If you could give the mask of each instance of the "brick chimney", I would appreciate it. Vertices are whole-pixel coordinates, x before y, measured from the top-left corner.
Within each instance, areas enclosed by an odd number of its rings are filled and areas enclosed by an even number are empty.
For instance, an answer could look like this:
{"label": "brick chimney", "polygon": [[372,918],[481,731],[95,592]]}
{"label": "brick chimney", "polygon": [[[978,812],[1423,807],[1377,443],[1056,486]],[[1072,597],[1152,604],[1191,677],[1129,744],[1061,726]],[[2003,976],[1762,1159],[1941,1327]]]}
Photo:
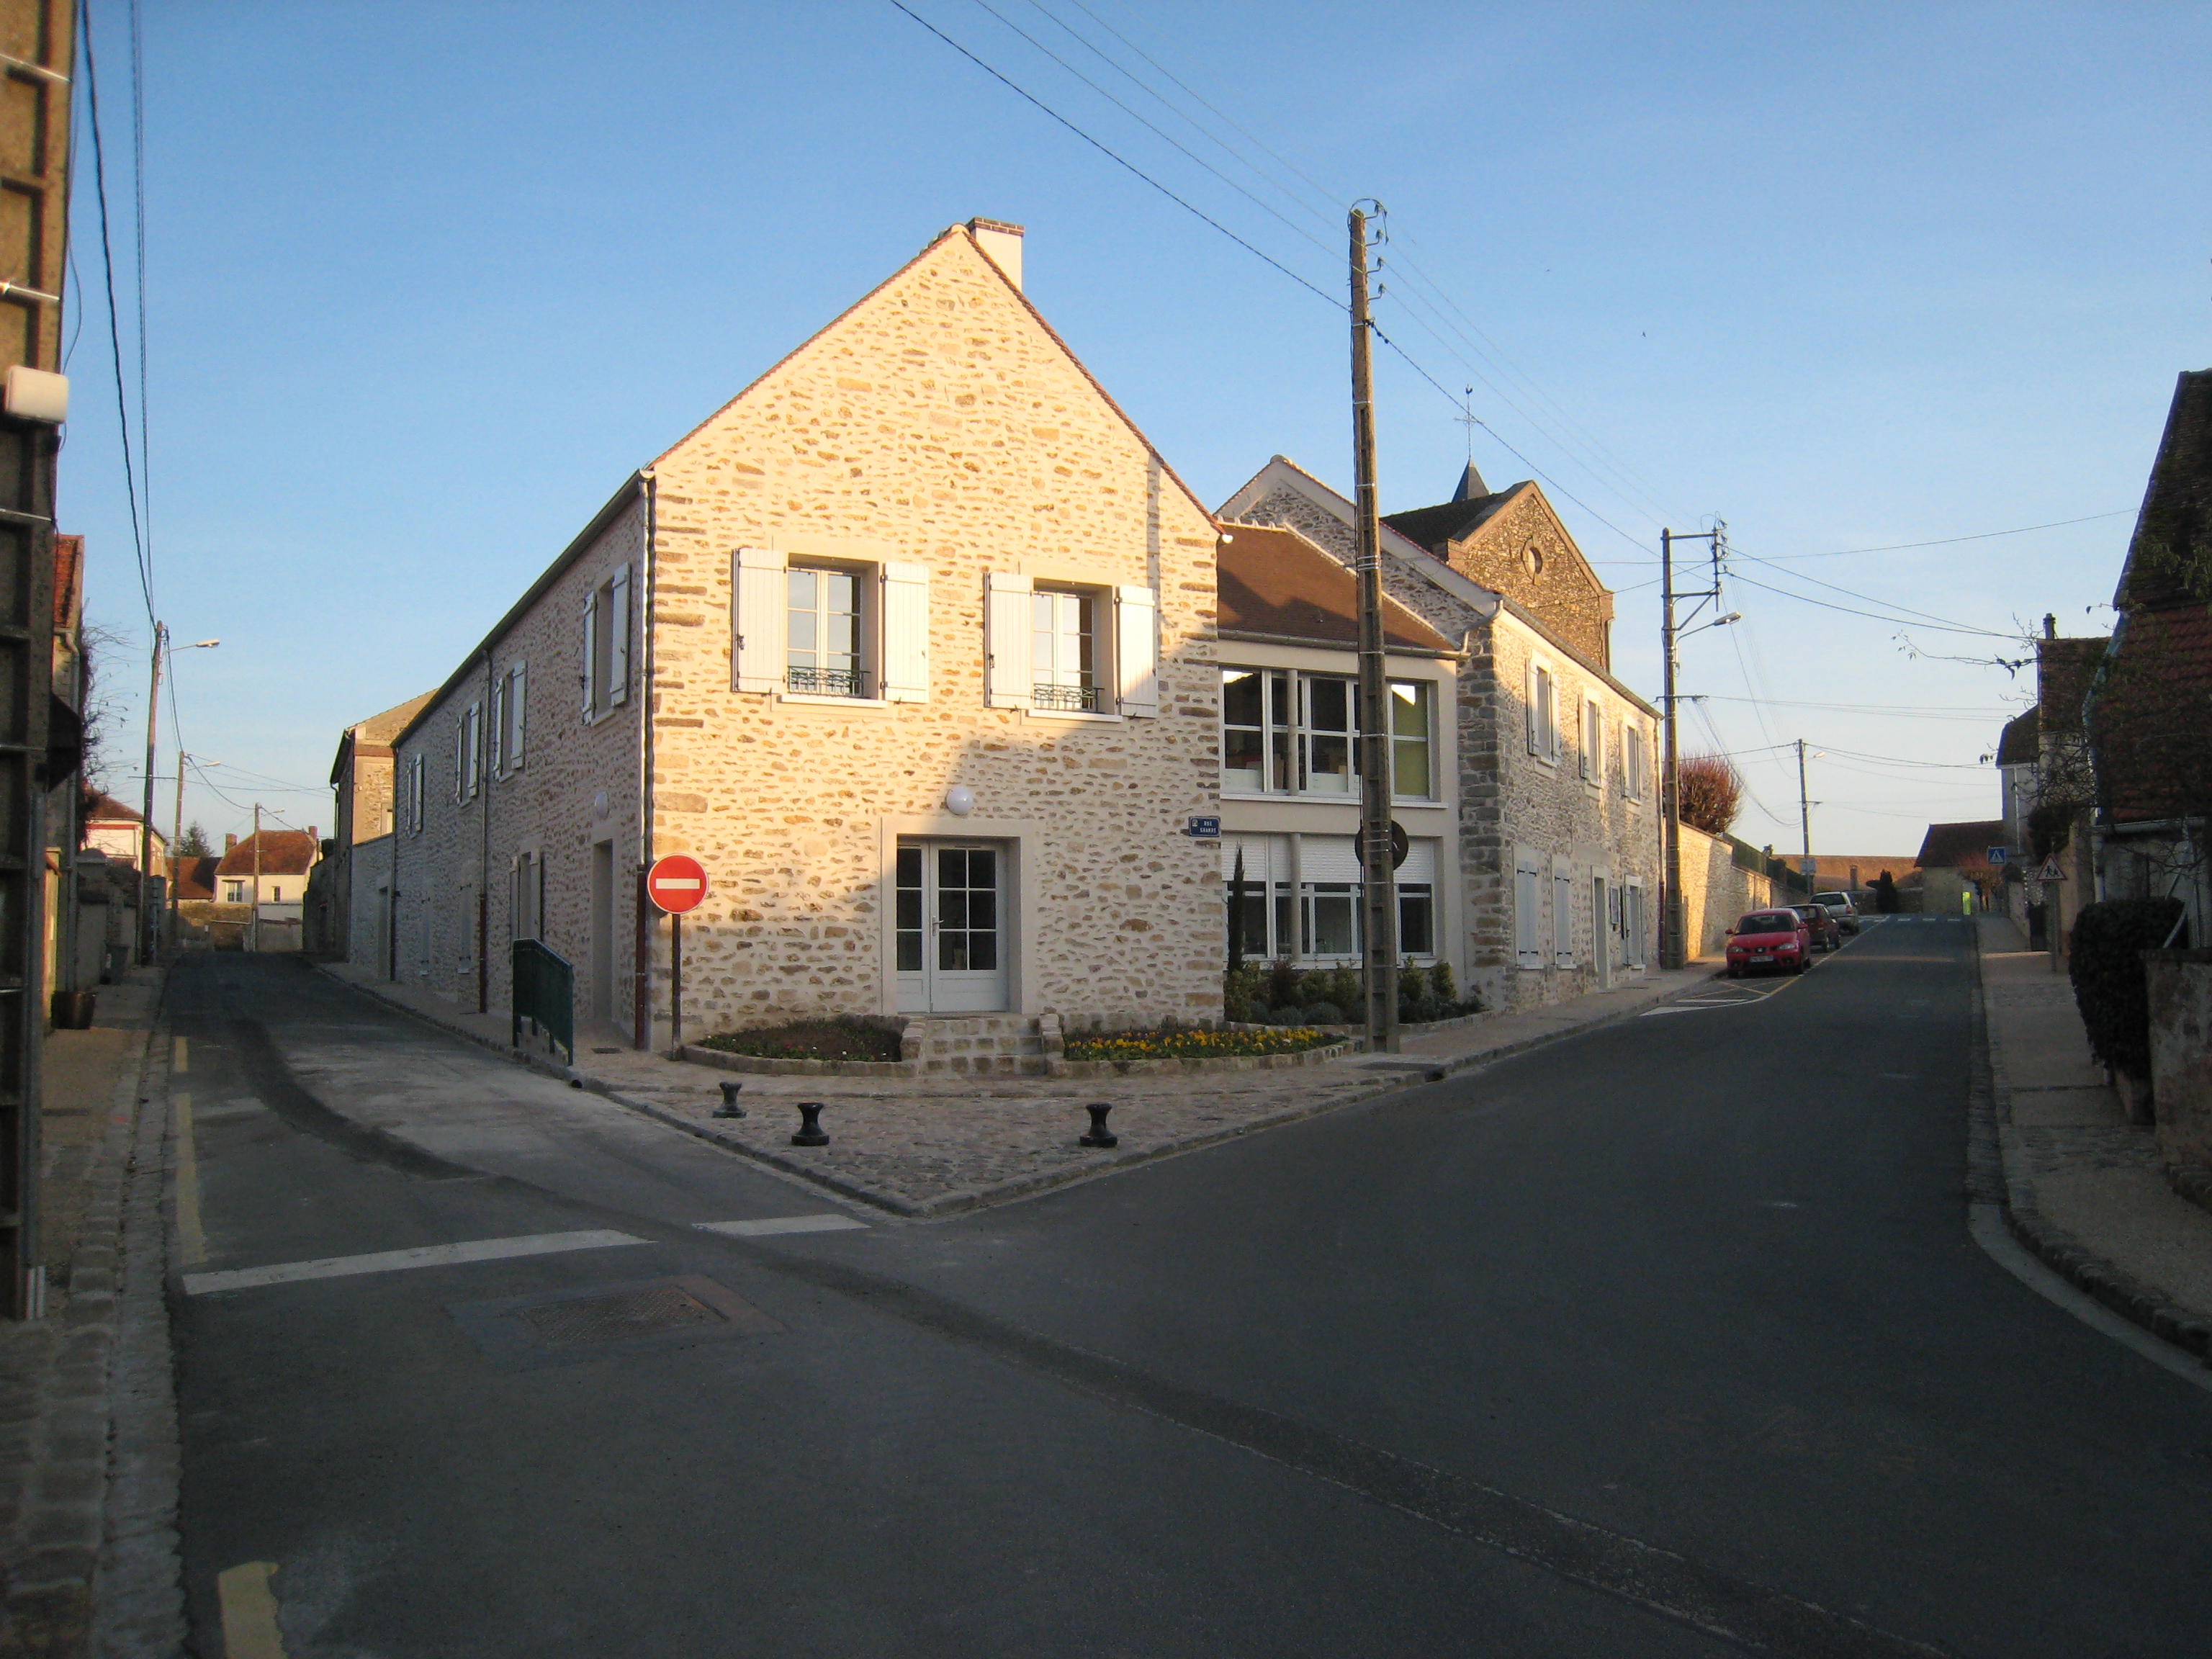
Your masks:
{"label": "brick chimney", "polygon": [[225,839],[225,854],[235,848],[238,842],[239,838],[235,833],[226,833]]}

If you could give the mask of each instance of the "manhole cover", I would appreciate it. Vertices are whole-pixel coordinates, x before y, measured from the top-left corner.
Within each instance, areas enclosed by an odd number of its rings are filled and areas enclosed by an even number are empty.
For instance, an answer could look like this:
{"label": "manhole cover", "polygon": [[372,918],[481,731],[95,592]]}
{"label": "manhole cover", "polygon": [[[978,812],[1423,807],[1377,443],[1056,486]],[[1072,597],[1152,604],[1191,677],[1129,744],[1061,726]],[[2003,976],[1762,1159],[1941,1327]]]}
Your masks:
{"label": "manhole cover", "polygon": [[555,1347],[611,1341],[690,1326],[719,1322],[722,1316],[675,1285],[664,1285],[584,1299],[551,1304],[523,1310],[519,1316],[541,1343]]}

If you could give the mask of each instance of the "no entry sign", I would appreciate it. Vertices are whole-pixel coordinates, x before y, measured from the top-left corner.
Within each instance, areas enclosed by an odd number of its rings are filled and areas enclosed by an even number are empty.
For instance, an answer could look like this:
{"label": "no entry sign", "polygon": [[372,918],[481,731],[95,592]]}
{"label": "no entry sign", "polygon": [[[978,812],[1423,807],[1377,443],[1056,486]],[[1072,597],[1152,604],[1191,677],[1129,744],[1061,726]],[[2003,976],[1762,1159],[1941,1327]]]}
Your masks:
{"label": "no entry sign", "polygon": [[707,881],[703,866],[695,858],[683,854],[662,856],[651,866],[647,877],[647,893],[652,902],[665,914],[679,915],[692,910],[702,902],[707,894]]}

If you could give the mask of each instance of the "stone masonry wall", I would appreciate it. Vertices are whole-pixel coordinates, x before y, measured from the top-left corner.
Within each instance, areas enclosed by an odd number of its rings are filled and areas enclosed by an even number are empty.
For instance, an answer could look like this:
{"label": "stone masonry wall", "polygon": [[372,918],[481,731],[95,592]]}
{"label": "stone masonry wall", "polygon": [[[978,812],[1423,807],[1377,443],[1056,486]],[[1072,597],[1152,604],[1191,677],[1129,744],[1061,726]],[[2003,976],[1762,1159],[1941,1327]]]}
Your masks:
{"label": "stone masonry wall", "polygon": [[1772,881],[1764,873],[1744,869],[1735,862],[1729,844],[1686,823],[1680,831],[1685,946],[1691,957],[1724,956],[1727,932],[1744,913],[1778,902]]}
{"label": "stone masonry wall", "polygon": [[[544,940],[576,969],[579,1024],[592,1017],[590,863],[597,843],[611,846],[614,870],[608,1013],[619,1031],[630,1030],[639,846],[640,711],[644,702],[639,605],[633,604],[629,700],[588,722],[580,711],[583,600],[625,562],[641,591],[645,513],[641,495],[617,514],[527,611],[471,657],[466,672],[434,698],[395,747],[395,783],[404,815],[407,768],[419,751],[426,764],[424,823],[419,834],[400,821],[394,835],[398,976],[473,1007],[477,995],[477,897],[484,896],[485,980],[492,1010],[508,1006],[511,869],[526,850],[545,861]],[[474,799],[455,801],[455,725],[472,702],[482,702],[489,720],[489,679],[520,660],[526,667],[526,730],[521,767],[494,777],[486,761]]]}
{"label": "stone masonry wall", "polygon": [[[1584,658],[1607,668],[1610,666],[1609,628],[1613,609],[1612,594],[1599,583],[1539,491],[1529,487],[1463,541],[1450,547],[1447,561],[1454,569],[1483,586],[1503,594],[1543,620],[1547,628]],[[1445,549],[1431,550],[1445,557]]]}
{"label": "stone masonry wall", "polygon": [[[653,604],[654,851],[694,853],[708,866],[711,896],[684,927],[687,1028],[698,1032],[812,1013],[874,1013],[886,1007],[882,843],[886,817],[939,815],[951,784],[974,790],[974,820],[1040,823],[1036,866],[1020,872],[1021,900],[1035,910],[1038,959],[1023,964],[1014,995],[1023,1008],[1107,1022],[1218,1016],[1224,944],[1216,851],[1180,834],[1187,814],[1218,811],[1218,686],[1212,651],[1214,533],[1211,523],[962,230],[945,236],[655,464],[658,557]],[[879,707],[805,703],[732,690],[732,550],[810,537],[929,568],[929,700]],[[1158,719],[1055,720],[984,705],[984,580],[991,570],[1155,590],[1160,608],[1160,714]]]}

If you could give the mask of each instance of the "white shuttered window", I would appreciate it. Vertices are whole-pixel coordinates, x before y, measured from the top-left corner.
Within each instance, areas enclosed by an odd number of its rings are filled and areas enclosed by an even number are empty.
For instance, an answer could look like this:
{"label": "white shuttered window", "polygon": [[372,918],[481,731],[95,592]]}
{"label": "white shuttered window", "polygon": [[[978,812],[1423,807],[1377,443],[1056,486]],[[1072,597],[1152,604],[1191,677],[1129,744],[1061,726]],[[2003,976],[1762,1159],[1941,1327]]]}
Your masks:
{"label": "white shuttered window", "polygon": [[1120,690],[1120,712],[1127,717],[1157,718],[1159,712],[1158,617],[1157,599],[1149,586],[1121,586],[1115,590],[1116,635],[1115,664]]}
{"label": "white shuttered window", "polygon": [[608,586],[609,608],[606,659],[606,703],[611,707],[626,702],[629,687],[632,581],[630,567],[625,564],[617,572]]}
{"label": "white shuttered window", "polygon": [[929,571],[925,565],[893,562],[885,563],[881,568],[881,623],[882,662],[879,680],[882,698],[892,702],[927,702],[929,696]]}
{"label": "white shuttered window", "polygon": [[1574,884],[1571,865],[1564,860],[1554,860],[1552,874],[1552,945],[1554,961],[1559,966],[1573,965],[1573,913]]}
{"label": "white shuttered window", "polygon": [[1545,866],[1541,856],[1527,851],[1516,851],[1515,872],[1515,918],[1517,963],[1522,967],[1540,968],[1543,962],[1542,902]]}
{"label": "white shuttered window", "polygon": [[1030,641],[1032,582],[1027,575],[994,570],[987,574],[986,609],[986,705],[993,707],[1027,708],[1033,702]]}
{"label": "white shuttered window", "polygon": [[773,693],[784,690],[787,681],[787,562],[782,552],[749,547],[738,549],[734,556],[732,575],[734,639],[732,654],[733,690],[751,693]]}

